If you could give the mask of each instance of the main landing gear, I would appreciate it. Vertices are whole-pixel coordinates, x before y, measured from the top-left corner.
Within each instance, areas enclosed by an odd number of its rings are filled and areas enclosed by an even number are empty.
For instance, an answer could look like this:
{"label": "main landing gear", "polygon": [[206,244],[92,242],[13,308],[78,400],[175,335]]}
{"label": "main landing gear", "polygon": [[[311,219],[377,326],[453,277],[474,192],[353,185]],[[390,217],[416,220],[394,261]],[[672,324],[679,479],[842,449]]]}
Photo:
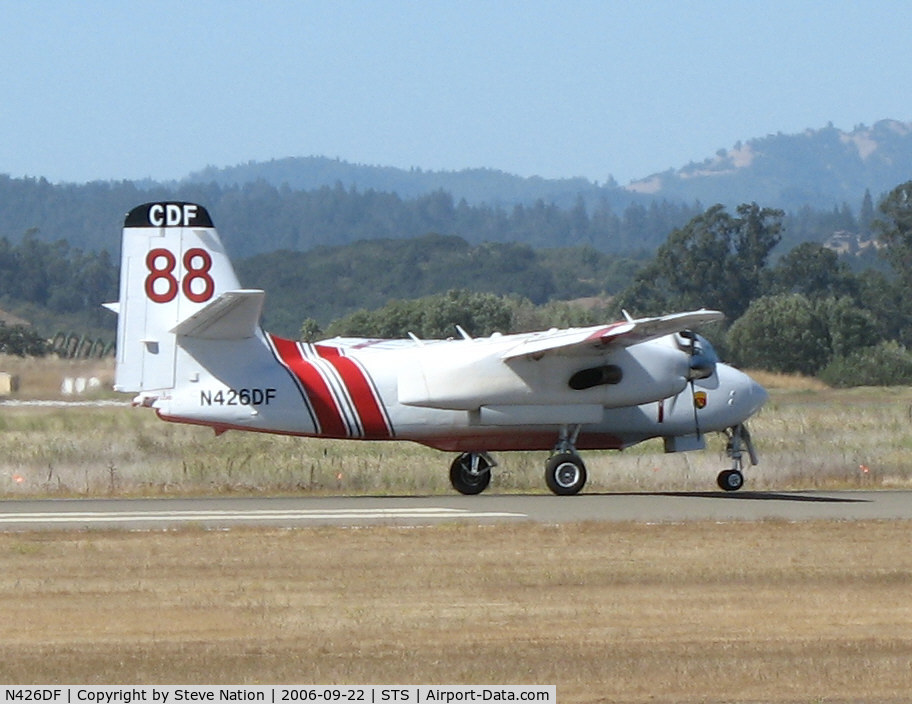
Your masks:
{"label": "main landing gear", "polygon": [[742,472],[744,450],[746,450],[752,465],[756,465],[758,461],[751,440],[749,431],[743,423],[725,430],[728,438],[726,449],[727,454],[732,460],[732,468],[718,473],[717,484],[722,490],[731,492],[739,490],[744,485],[744,478]]}
{"label": "main landing gear", "polygon": [[571,430],[569,426],[562,427],[559,440],[545,466],[545,480],[550,490],[556,495],[574,495],[581,491],[587,480],[587,473],[585,465],[576,451],[575,446],[580,430],[580,425],[575,425]]}
{"label": "main landing gear", "polygon": [[556,495],[573,495],[579,493],[587,481],[587,473],[586,468],[580,456],[574,452],[557,452],[548,459],[545,470],[545,479],[550,490]]}
{"label": "main landing gear", "polygon": [[[558,442],[545,466],[545,481],[550,490],[557,495],[571,495],[579,493],[587,482],[587,473],[585,465],[574,447],[580,431],[580,426],[562,427]],[[450,466],[450,480],[452,485],[458,492],[468,495],[479,494],[487,488],[490,482],[491,470],[498,463],[486,452],[466,452],[457,456]]]}
{"label": "main landing gear", "polygon": [[466,495],[478,494],[484,491],[490,483],[491,476],[490,469],[497,464],[491,456],[486,453],[467,452],[459,455],[452,463],[450,467],[450,480],[453,487],[459,492]]}

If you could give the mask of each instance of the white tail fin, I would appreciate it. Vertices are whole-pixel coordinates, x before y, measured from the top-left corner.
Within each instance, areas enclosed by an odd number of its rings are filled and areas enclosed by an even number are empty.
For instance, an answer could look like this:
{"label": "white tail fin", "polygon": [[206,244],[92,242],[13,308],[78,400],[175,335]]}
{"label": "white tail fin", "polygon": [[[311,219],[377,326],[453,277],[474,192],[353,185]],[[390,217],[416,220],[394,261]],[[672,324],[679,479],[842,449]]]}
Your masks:
{"label": "white tail fin", "polygon": [[178,346],[177,335],[195,335],[221,338],[251,336],[257,327],[263,292],[241,291],[237,278],[207,211],[201,206],[189,203],[164,202],[140,205],[127,213],[123,231],[115,388],[120,391],[148,391],[174,388]]}

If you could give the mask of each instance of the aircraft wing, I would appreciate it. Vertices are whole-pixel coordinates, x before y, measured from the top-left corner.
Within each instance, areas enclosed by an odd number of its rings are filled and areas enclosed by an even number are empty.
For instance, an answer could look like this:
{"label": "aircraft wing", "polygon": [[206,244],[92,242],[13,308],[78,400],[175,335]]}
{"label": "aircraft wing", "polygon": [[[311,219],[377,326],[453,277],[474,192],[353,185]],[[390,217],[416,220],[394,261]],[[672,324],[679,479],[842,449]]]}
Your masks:
{"label": "aircraft wing", "polygon": [[626,347],[687,329],[703,323],[724,319],[722,312],[703,309],[698,311],[679,313],[658,317],[621,321],[605,326],[559,330],[544,333],[528,338],[503,354],[502,359],[506,361],[522,357],[531,357],[538,358],[546,354],[561,354],[565,355],[578,354],[604,349],[610,346]]}

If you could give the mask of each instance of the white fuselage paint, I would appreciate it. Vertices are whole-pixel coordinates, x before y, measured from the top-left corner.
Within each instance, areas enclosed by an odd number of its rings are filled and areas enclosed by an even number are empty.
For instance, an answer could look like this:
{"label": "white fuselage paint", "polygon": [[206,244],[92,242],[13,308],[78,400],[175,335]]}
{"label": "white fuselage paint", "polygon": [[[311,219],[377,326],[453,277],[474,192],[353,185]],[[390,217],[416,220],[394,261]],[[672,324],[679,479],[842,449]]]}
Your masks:
{"label": "white fuselage paint", "polygon": [[[663,337],[599,356],[556,356],[502,362],[499,351],[516,343],[516,336],[418,343],[410,341],[378,342],[342,340],[311,346],[286,341],[286,347],[309,350],[298,359],[298,368],[286,363],[265,334],[227,345],[218,340],[184,339],[178,346],[175,389],[161,392],[154,404],[163,418],[210,425],[218,429],[237,429],[314,436],[410,440],[447,450],[551,449],[563,425],[582,425],[578,447],[590,449],[619,449],[653,437],[688,435],[698,432],[721,431],[746,419],[764,403],[767,393],[747,375],[720,362],[711,377],[694,382],[694,390],[707,394],[703,408],[695,409],[690,383],[685,378],[689,356]],[[576,371],[602,363],[618,365],[622,371],[622,381],[582,390],[571,389],[567,382]]]}

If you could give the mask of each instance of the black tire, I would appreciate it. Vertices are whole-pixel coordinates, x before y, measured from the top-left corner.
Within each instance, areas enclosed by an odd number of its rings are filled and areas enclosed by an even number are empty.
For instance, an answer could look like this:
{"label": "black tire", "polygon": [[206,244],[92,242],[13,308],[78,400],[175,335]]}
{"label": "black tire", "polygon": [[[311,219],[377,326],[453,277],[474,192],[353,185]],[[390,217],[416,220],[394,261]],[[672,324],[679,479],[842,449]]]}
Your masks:
{"label": "black tire", "polygon": [[454,489],[465,495],[475,495],[481,493],[488,487],[491,477],[490,466],[483,456],[478,456],[477,472],[472,471],[473,453],[463,453],[454,459],[450,467],[450,480]]}
{"label": "black tire", "polygon": [[717,479],[717,483],[720,488],[725,491],[730,492],[736,491],[742,488],[744,481],[743,474],[737,470],[726,470],[719,473]]}
{"label": "black tire", "polygon": [[564,496],[578,494],[587,482],[587,471],[581,458],[574,453],[562,452],[551,456],[546,464],[545,475],[546,482],[550,490],[555,494]]}

